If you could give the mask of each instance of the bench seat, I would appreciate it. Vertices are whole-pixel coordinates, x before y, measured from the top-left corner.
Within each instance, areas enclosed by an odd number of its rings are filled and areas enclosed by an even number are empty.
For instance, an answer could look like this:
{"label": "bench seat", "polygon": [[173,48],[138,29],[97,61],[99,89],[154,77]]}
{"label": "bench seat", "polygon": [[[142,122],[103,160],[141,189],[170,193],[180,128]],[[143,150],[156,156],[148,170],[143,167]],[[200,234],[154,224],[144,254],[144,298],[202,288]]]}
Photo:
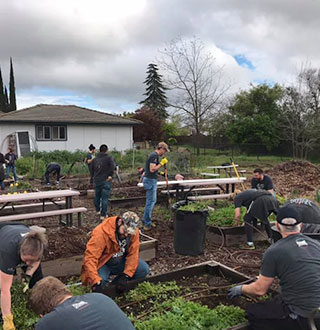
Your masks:
{"label": "bench seat", "polygon": [[78,226],[81,226],[81,213],[87,211],[87,209],[83,207],[79,207],[77,208],[72,208],[55,210],[42,212],[19,214],[12,215],[0,216],[0,222],[24,220],[33,219],[45,217],[56,216],[66,215],[71,214],[78,213]]}
{"label": "bench seat", "polygon": [[[193,189],[189,192],[205,191],[220,191],[220,188],[218,187],[211,187],[207,188],[199,188]],[[176,193],[176,190],[162,190],[161,193],[166,194],[169,192],[170,193]]]}
{"label": "bench seat", "polygon": [[213,194],[215,195],[210,195],[192,196],[188,196],[187,199],[191,201],[206,200],[224,199],[228,198],[233,194]]}

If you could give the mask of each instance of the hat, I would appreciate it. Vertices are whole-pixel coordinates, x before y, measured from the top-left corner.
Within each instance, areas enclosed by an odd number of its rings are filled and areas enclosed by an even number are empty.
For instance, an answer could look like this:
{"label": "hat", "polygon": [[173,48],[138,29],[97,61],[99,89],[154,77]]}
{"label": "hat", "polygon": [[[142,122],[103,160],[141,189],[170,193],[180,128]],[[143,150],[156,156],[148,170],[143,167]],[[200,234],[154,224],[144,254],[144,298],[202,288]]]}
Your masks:
{"label": "hat", "polygon": [[121,218],[123,221],[124,226],[126,231],[129,235],[135,235],[136,231],[136,230],[138,227],[139,222],[139,218],[137,214],[133,212],[129,211],[123,214]]}
{"label": "hat", "polygon": [[164,149],[168,152],[170,151],[168,145],[164,142],[159,142],[157,146],[157,149],[163,148]]}
{"label": "hat", "polygon": [[[294,226],[302,222],[301,221],[301,220],[299,212],[292,206],[288,205],[281,208],[279,210],[277,214],[277,222],[285,226]],[[288,224],[281,222],[286,218],[292,218],[296,220],[296,222],[292,224]]]}

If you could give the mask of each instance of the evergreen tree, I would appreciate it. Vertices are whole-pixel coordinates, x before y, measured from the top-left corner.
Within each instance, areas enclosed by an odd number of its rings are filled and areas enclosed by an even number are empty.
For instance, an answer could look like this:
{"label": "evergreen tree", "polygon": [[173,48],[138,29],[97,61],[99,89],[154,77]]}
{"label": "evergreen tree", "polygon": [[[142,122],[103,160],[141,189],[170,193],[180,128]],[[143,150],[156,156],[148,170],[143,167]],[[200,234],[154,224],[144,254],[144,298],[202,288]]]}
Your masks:
{"label": "evergreen tree", "polygon": [[4,112],[10,112],[9,105],[9,100],[8,95],[7,88],[5,85],[4,92]]}
{"label": "evergreen tree", "polygon": [[2,78],[1,67],[0,69],[0,110],[1,112],[5,112],[6,108],[5,110],[5,98],[3,82]]}
{"label": "evergreen tree", "polygon": [[16,104],[15,84],[13,68],[12,59],[11,57],[10,60],[10,79],[9,86],[10,98],[9,113],[10,111],[14,111],[17,109]]}
{"label": "evergreen tree", "polygon": [[147,77],[144,83],[147,86],[146,91],[143,95],[147,97],[142,101],[138,103],[146,106],[154,112],[158,119],[164,120],[169,116],[165,108],[168,107],[167,100],[165,93],[166,88],[162,85],[162,75],[159,74],[157,65],[152,63],[148,65],[147,73]]}

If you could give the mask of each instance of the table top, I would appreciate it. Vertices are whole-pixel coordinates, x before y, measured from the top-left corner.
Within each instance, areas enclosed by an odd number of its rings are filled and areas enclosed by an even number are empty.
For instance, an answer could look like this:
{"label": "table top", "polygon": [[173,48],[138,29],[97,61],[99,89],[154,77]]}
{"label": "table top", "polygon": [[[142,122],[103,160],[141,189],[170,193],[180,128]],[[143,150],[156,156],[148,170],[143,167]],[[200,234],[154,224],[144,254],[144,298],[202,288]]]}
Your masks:
{"label": "table top", "polygon": [[207,168],[212,169],[224,169],[233,168],[234,166],[237,167],[240,165],[236,164],[235,164],[233,165],[217,166],[207,166]]}
{"label": "table top", "polygon": [[[183,180],[176,180],[168,181],[168,185],[190,186],[192,186],[211,185],[226,184],[232,184],[244,182],[247,179],[244,177],[240,177],[239,179],[237,178],[227,178],[207,179],[203,179]],[[166,181],[158,181],[156,186],[166,186]],[[143,183],[138,183],[138,187],[143,187]]]}
{"label": "table top", "polygon": [[203,173],[199,173],[204,176],[208,176],[217,177],[221,175],[217,173],[209,173],[205,172]]}
{"label": "table top", "polygon": [[43,191],[37,192],[25,193],[6,195],[0,195],[0,203],[14,202],[21,201],[31,200],[42,199],[49,199],[53,198],[76,196],[80,194],[80,192],[76,190],[66,189],[68,190],[57,190]]}

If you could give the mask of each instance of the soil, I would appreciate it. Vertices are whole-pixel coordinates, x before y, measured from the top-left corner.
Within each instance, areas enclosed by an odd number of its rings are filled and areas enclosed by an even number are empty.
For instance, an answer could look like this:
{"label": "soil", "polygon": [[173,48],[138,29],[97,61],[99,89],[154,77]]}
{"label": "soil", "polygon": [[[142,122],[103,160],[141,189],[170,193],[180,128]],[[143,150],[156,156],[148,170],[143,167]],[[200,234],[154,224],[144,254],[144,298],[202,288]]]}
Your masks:
{"label": "soil", "polygon": [[320,187],[320,168],[317,166],[307,161],[297,160],[294,160],[282,163],[267,171],[266,172],[273,180],[275,187],[277,193],[282,196],[288,198],[288,197],[299,196],[299,197],[306,196],[315,197],[317,191]]}

